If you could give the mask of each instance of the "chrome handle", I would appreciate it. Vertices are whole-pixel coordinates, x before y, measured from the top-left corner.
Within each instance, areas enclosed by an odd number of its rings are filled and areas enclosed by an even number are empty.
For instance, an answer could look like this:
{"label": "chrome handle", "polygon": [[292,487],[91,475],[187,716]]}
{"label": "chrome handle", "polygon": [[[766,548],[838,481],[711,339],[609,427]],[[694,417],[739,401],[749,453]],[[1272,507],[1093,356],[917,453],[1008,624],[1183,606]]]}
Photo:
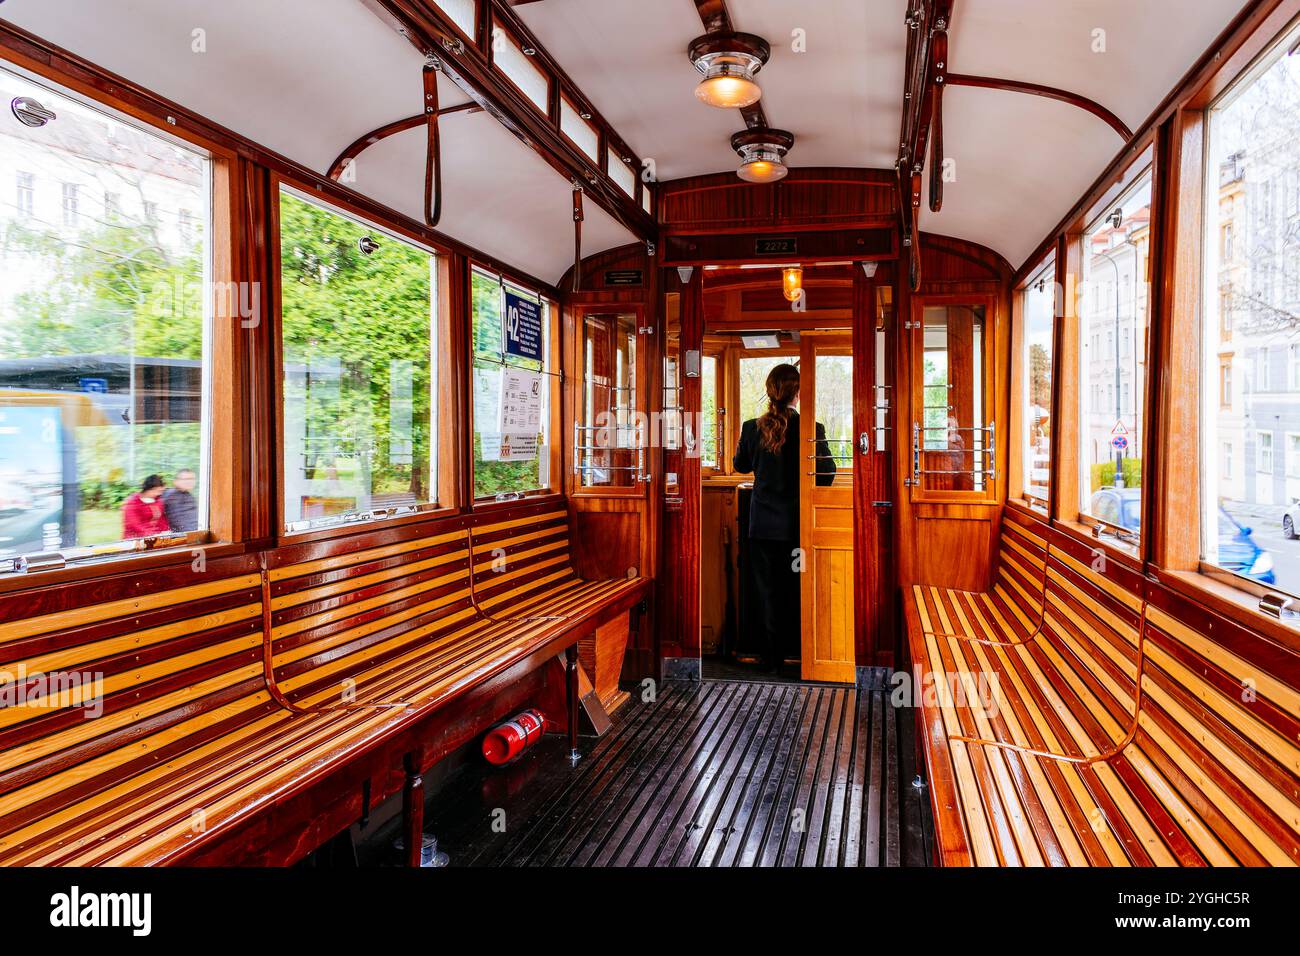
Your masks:
{"label": "chrome handle", "polygon": [[14,115],[23,125],[34,128],[43,126],[56,118],[56,114],[31,97],[15,97],[11,102],[11,109]]}
{"label": "chrome handle", "polygon": [[859,434],[859,444],[860,454],[868,456],[871,452],[871,442],[869,432],[864,431]]}

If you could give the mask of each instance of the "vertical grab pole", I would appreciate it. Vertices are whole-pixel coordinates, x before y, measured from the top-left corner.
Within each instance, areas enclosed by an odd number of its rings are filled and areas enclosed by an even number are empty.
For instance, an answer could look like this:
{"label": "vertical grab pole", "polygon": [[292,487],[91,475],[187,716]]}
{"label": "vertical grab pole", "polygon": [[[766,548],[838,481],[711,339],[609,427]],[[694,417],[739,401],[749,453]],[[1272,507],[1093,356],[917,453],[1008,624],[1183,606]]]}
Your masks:
{"label": "vertical grab pole", "polygon": [[578,648],[576,643],[566,648],[565,653],[566,668],[565,672],[568,713],[568,733],[570,753],[569,758],[571,763],[576,763],[580,758],[578,747],[578,724],[579,702],[578,679]]}

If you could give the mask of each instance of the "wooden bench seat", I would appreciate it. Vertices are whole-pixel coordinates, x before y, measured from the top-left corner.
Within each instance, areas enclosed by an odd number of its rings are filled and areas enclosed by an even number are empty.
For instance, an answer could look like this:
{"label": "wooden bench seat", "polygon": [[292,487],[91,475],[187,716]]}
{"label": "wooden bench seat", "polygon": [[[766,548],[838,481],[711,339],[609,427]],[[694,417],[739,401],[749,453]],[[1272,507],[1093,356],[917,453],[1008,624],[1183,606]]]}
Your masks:
{"label": "wooden bench seat", "polygon": [[917,712],[931,781],[938,855],[948,865],[1171,865],[1300,863],[1299,655],[1195,606],[1116,562],[1102,563],[1085,544],[1060,536],[1048,549],[1046,526],[1010,511],[1004,522],[998,577],[992,592],[977,594],[917,586],[906,597],[910,649],[919,684],[933,688]]}
{"label": "wooden bench seat", "polygon": [[[263,569],[256,555],[211,562],[203,572],[169,571],[154,582],[132,578],[104,585],[141,593],[82,606],[71,606],[0,623],[0,687],[25,684],[34,691],[16,706],[0,709],[0,864],[151,864],[176,862],[342,766],[531,655],[544,661],[611,614],[624,612],[645,593],[645,580],[581,581],[568,564],[567,520],[563,510],[483,527],[474,545],[476,585],[470,594],[470,533],[463,529],[323,558],[304,547],[305,560]],[[103,678],[86,691],[37,695],[43,675],[74,672]],[[84,701],[102,708],[102,715],[85,717]]]}

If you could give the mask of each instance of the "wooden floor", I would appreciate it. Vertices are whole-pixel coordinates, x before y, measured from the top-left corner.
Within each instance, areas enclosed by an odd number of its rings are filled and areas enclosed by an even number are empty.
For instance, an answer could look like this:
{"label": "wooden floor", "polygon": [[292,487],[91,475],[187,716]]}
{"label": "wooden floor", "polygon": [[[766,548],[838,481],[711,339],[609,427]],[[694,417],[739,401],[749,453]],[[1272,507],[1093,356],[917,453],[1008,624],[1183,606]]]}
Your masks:
{"label": "wooden floor", "polygon": [[665,684],[656,703],[627,704],[609,734],[595,742],[575,768],[568,767],[559,738],[548,738],[516,766],[493,772],[474,760],[449,780],[427,810],[426,824],[456,865],[557,866],[867,866],[925,865],[932,854],[926,791],[914,786],[913,712],[892,708],[884,691],[864,692],[841,686],[708,680]]}

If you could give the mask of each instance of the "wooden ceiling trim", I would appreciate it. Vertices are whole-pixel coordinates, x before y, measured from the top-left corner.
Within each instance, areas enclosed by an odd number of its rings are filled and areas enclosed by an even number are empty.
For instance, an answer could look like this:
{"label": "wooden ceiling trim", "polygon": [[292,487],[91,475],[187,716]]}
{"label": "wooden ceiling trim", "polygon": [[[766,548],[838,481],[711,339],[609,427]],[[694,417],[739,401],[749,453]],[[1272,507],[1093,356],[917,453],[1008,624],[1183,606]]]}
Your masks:
{"label": "wooden ceiling trim", "polygon": [[[338,155],[328,168],[327,177],[337,182],[350,162],[354,162],[365,149],[393,135],[425,125],[427,121],[427,114],[421,113],[384,125],[361,136]],[[460,112],[473,113],[481,112],[483,108],[473,101],[441,109],[437,112],[440,117]]]}
{"label": "wooden ceiling trim", "polygon": [[[543,113],[502,73],[493,67],[487,52],[462,40],[444,13],[428,0],[362,0],[369,7],[422,53],[436,61],[440,71],[479,107],[492,115],[501,125],[566,179],[583,183],[590,199],[639,239],[653,241],[657,225],[633,197],[623,194],[598,164],[594,164],[560,133],[557,108]],[[574,91],[582,102],[590,102],[502,0],[485,0],[484,5],[498,22],[530,50],[552,83]],[[606,141],[623,142],[606,122],[592,114]],[[624,152],[640,168],[640,163],[629,150]],[[552,107],[559,100],[552,94]]]}
{"label": "wooden ceiling trim", "polygon": [[908,260],[909,285],[914,290],[919,289],[921,260],[917,237],[919,233],[919,216],[926,147],[934,109],[936,81],[946,67],[947,38],[954,0],[918,0],[905,19],[909,32],[904,80],[904,98],[901,123],[899,157],[896,163],[903,248]]}
{"label": "wooden ceiling trim", "polygon": [[1061,101],[1086,111],[1103,120],[1126,142],[1134,135],[1131,129],[1114,113],[1095,101],[1081,95],[1062,89],[1035,83],[948,72],[946,76],[946,85],[1001,90],[1029,94]]}

